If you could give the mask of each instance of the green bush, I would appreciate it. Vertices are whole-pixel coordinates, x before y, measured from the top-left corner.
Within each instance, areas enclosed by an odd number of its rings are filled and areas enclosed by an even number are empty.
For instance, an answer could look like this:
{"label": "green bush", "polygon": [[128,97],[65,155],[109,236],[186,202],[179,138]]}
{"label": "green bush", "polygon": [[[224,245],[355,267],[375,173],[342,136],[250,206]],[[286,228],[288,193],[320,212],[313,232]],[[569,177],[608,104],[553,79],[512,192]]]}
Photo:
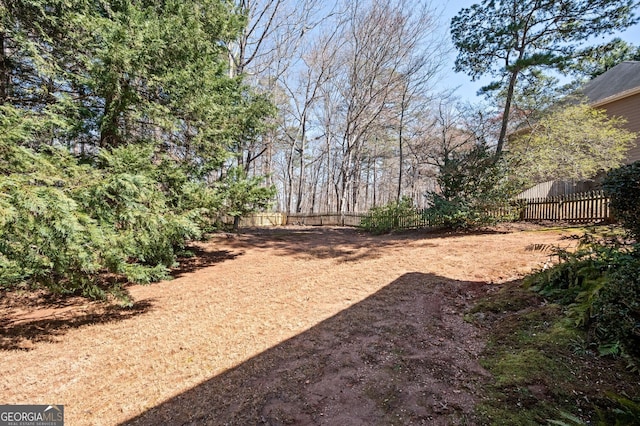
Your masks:
{"label": "green bush", "polygon": [[636,246],[634,251],[628,255],[629,259],[621,264],[611,275],[607,284],[603,287],[593,305],[593,322],[592,327],[598,339],[611,344],[620,344],[628,354],[640,361],[640,246]]}
{"label": "green bush", "polygon": [[78,205],[63,189],[41,183],[34,184],[19,176],[1,177],[0,178],[0,189],[11,209],[11,215],[4,218],[0,232],[0,249],[5,265],[0,271],[0,281],[6,287],[22,283],[37,284],[52,288],[69,290],[81,288],[86,285],[88,276],[97,273],[99,269],[96,241],[97,230],[94,221],[87,215],[79,210]]}
{"label": "green bush", "polygon": [[455,229],[464,228],[471,228],[491,224],[497,222],[496,210],[508,206],[512,198],[520,188],[516,180],[507,178],[509,170],[508,165],[503,159],[496,160],[495,155],[489,147],[482,143],[465,152],[455,152],[446,157],[440,167],[439,174],[437,180],[441,191],[427,194],[431,204],[427,214],[433,216],[441,225]]}
{"label": "green bush", "polygon": [[185,240],[200,237],[200,229],[181,210],[169,208],[167,197],[155,177],[155,171],[152,160],[153,150],[148,147],[124,147],[101,153],[97,160],[98,178],[74,192],[74,196],[79,199],[85,212],[98,223],[103,230],[114,234],[113,242],[108,249],[107,261],[111,264],[111,269],[119,273],[126,273],[128,266],[120,259],[135,259],[138,263],[155,267],[159,265],[172,266],[176,261],[175,249],[183,247]]}
{"label": "green bush", "polygon": [[640,359],[640,284],[640,245],[636,244],[629,245],[622,239],[615,237],[599,239],[591,235],[581,236],[578,248],[575,252],[557,251],[561,262],[552,268],[538,272],[527,279],[533,290],[556,302],[567,306],[567,313],[576,326],[586,329],[593,344],[597,346],[600,354],[615,355],[622,351],[633,359],[633,364],[637,364]]}
{"label": "green bush", "polygon": [[391,202],[383,206],[373,207],[361,221],[360,226],[367,231],[378,234],[387,233],[402,228],[403,219],[414,218],[419,214],[413,204],[413,200],[408,197],[402,197],[399,202]]}
{"label": "green bush", "polygon": [[216,184],[216,188],[221,196],[222,202],[219,208],[222,215],[228,215],[234,218],[233,230],[237,230],[239,223],[241,217],[251,212],[269,207],[276,193],[276,186],[263,186],[263,177],[257,176],[253,177],[249,177],[243,169],[238,167],[233,167],[228,170],[226,176]]}
{"label": "green bush", "polygon": [[433,220],[441,226],[452,229],[467,229],[495,223],[496,219],[484,208],[480,208],[471,203],[466,200],[457,198],[450,200],[436,194],[430,196],[432,205],[427,211],[428,214],[435,219]]}
{"label": "green bush", "polygon": [[610,205],[617,220],[637,238],[640,238],[640,161],[613,170],[608,173],[603,183],[603,188],[610,198]]}
{"label": "green bush", "polygon": [[80,294],[94,298],[103,298],[110,294],[126,299],[126,293],[121,290],[121,282],[148,283],[164,279],[189,240],[200,238],[205,230],[210,229],[221,213],[240,215],[267,205],[275,189],[262,187],[259,178],[250,178],[239,172],[209,187],[206,180],[192,175],[186,167],[149,146],[130,145],[102,151],[97,157],[79,159],[60,149],[43,147],[41,153],[5,142],[0,137],[0,288],[24,287],[29,288],[45,287],[54,292]]}
{"label": "green bush", "polygon": [[[26,286],[30,288],[45,287],[57,293],[70,293],[102,298],[108,293],[123,297],[119,283],[123,279],[130,282],[147,283],[168,277],[168,268],[175,264],[177,253],[189,238],[197,238],[202,231],[193,219],[195,213],[187,208],[171,206],[160,182],[156,179],[157,169],[152,161],[153,149],[146,147],[125,147],[103,152],[92,164],[83,164],[64,151],[52,149],[37,153],[24,148],[7,146],[0,164],[5,171],[0,179],[0,287]],[[108,282],[103,278],[108,275],[114,278]]]}
{"label": "green bush", "polygon": [[609,172],[603,183],[603,188],[610,197],[614,215],[633,238],[622,237],[599,239],[589,235],[582,237],[577,251],[573,253],[562,251],[558,253],[562,262],[549,270],[540,272],[530,278],[536,290],[548,297],[568,306],[568,312],[574,319],[577,326],[584,327],[601,354],[608,355],[621,353],[627,356],[632,366],[640,367],[640,244],[637,240],[640,234],[640,162],[636,163]]}

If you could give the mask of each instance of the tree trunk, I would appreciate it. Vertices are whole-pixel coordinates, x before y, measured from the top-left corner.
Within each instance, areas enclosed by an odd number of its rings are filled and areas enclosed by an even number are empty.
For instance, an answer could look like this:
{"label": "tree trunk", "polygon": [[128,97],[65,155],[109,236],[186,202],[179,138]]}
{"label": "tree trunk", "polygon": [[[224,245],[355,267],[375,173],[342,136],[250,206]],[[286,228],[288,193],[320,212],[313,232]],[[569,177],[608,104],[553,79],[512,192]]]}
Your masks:
{"label": "tree trunk", "polygon": [[372,207],[376,207],[377,205],[377,160],[378,159],[374,158],[373,169],[373,203]]}
{"label": "tree trunk", "polygon": [[6,37],[4,32],[0,32],[0,105],[2,105],[8,100],[10,80],[10,74],[9,61],[7,57],[6,51],[5,42]]}
{"label": "tree trunk", "polygon": [[100,147],[114,147],[118,145],[118,137],[117,133],[118,123],[118,115],[114,108],[115,101],[111,93],[105,99],[105,104],[103,120],[100,131]]}
{"label": "tree trunk", "polygon": [[361,165],[362,163],[359,159],[355,164],[352,182],[352,194],[351,207],[350,211],[355,212],[359,211],[359,199],[361,180]]}
{"label": "tree trunk", "polygon": [[371,164],[371,157],[369,156],[367,160],[366,171],[365,192],[364,205],[365,209],[369,209],[369,196],[370,186]]}
{"label": "tree trunk", "polygon": [[403,90],[401,103],[401,107],[399,127],[398,135],[399,139],[399,171],[398,180],[397,195],[396,199],[399,204],[401,197],[402,193],[403,173],[403,165],[404,161],[403,150],[403,133],[404,117],[406,105],[405,106],[406,96],[406,90]]}
{"label": "tree trunk", "polygon": [[287,181],[285,184],[285,191],[287,192],[286,201],[286,212],[289,213],[292,211],[292,204],[293,182],[293,156],[295,149],[295,145],[293,141],[291,147],[287,161]]}
{"label": "tree trunk", "polygon": [[334,183],[332,178],[331,167],[331,151],[330,140],[327,136],[326,143],[326,155],[327,159],[326,166],[326,183],[325,181],[326,189],[326,207],[325,205],[326,212],[332,211],[332,204],[331,200],[332,192],[331,184]]}
{"label": "tree trunk", "polygon": [[300,159],[299,166],[300,170],[299,171],[299,176],[297,192],[296,209],[296,213],[300,213],[302,208],[303,188],[304,183],[305,165],[304,161],[305,141],[305,132],[303,124],[303,132],[301,140],[301,146],[299,150]]}
{"label": "tree trunk", "polygon": [[504,144],[506,138],[508,127],[510,111],[517,78],[519,74],[519,69],[515,68],[512,72],[510,78],[505,102],[500,133],[498,141],[496,148],[496,159],[500,157],[503,150]]}
{"label": "tree trunk", "polygon": [[265,177],[265,182],[267,186],[273,185],[274,183],[272,172],[273,172],[273,149],[272,134],[270,133],[265,136],[267,143],[267,147],[266,154],[263,160],[262,165],[262,173]]}

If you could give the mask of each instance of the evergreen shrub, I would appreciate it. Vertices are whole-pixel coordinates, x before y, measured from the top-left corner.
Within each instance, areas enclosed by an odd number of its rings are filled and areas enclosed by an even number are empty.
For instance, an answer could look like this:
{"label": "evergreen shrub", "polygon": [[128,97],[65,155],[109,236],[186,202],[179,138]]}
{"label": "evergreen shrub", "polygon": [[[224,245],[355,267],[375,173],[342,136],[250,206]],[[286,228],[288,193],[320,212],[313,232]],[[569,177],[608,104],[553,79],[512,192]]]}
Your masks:
{"label": "evergreen shrub", "polygon": [[168,277],[168,268],[176,264],[176,254],[189,239],[198,238],[201,234],[194,212],[184,206],[171,205],[161,183],[156,179],[157,171],[152,158],[153,150],[148,147],[124,147],[104,152],[91,164],[85,164],[64,151],[50,148],[38,153],[22,147],[10,146],[5,148],[0,167],[4,172],[0,178],[0,286],[7,288],[19,286],[30,288],[46,287],[55,292],[78,294],[103,299],[109,292],[121,297],[120,281],[147,283]]}
{"label": "evergreen shrub", "polygon": [[610,197],[610,205],[617,220],[627,229],[632,233],[635,238],[640,238],[640,161],[610,171],[605,178],[603,185],[604,192]]}
{"label": "evergreen shrub", "polygon": [[378,234],[386,233],[400,229],[403,219],[414,218],[418,213],[414,206],[413,200],[408,197],[402,197],[399,202],[395,201],[390,202],[382,206],[373,207],[364,218],[362,218],[360,226],[366,231]]}

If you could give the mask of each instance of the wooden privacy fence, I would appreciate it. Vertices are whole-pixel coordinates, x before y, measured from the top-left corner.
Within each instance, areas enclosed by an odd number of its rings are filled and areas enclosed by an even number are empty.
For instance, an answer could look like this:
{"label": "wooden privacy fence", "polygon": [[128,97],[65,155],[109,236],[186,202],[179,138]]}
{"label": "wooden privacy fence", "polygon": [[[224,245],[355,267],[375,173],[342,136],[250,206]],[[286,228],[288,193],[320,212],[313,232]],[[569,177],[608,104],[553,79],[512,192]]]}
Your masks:
{"label": "wooden privacy fence", "polygon": [[366,221],[366,226],[371,229],[412,229],[429,228],[441,226],[443,222],[442,219],[432,214],[426,209],[421,209],[408,214],[401,215],[389,214],[366,214],[362,216]]}
{"label": "wooden privacy fence", "polygon": [[[603,191],[592,191],[584,193],[574,194],[545,198],[525,199],[516,200],[509,205],[485,213],[499,220],[514,221],[548,221],[578,223],[612,222],[613,217],[609,208],[609,200]],[[342,214],[338,212],[322,213],[255,213],[242,218],[239,225],[245,227],[266,226],[296,225],[317,226],[360,226],[362,219],[366,218],[373,227],[388,227],[396,229],[411,229],[435,227],[441,226],[443,222],[441,218],[430,213],[426,208],[408,215],[398,216],[394,215],[382,216],[373,216],[367,213],[346,213]],[[226,218],[225,223],[233,223],[233,218]]]}
{"label": "wooden privacy fence", "polygon": [[356,227],[360,225],[361,219],[366,216],[366,213],[346,213],[342,214],[338,212],[332,213],[301,213],[289,214],[287,215],[286,224],[289,225],[335,226],[352,226]]}
{"label": "wooden privacy fence", "polygon": [[[359,226],[362,218],[367,215],[364,213],[347,213],[343,214],[337,213],[293,213],[289,214],[278,212],[256,212],[242,217],[239,224],[240,227],[263,227],[288,225],[327,226]],[[222,222],[228,224],[233,224],[233,218],[226,216],[222,218]]]}
{"label": "wooden privacy fence", "polygon": [[[592,191],[583,193],[572,194],[546,198],[524,199],[515,200],[509,205],[484,212],[489,216],[502,221],[544,221],[582,223],[610,222],[614,219],[609,207],[609,198],[601,191]],[[386,216],[376,217],[366,216],[368,221],[372,221],[372,227],[386,227],[398,229],[407,229],[437,227],[443,225],[443,219],[430,213],[427,208],[404,217]]]}
{"label": "wooden privacy fence", "polygon": [[609,200],[603,191],[590,191],[590,192],[574,194],[545,198],[518,200],[521,205],[520,220],[527,221],[553,221],[579,223],[587,223],[612,221],[613,219],[609,206]]}
{"label": "wooden privacy fence", "polygon": [[[286,214],[277,212],[257,212],[241,217],[239,225],[241,227],[258,227],[281,226],[286,224],[287,216]],[[225,216],[221,218],[222,223],[230,225],[234,223],[234,218],[230,216]]]}

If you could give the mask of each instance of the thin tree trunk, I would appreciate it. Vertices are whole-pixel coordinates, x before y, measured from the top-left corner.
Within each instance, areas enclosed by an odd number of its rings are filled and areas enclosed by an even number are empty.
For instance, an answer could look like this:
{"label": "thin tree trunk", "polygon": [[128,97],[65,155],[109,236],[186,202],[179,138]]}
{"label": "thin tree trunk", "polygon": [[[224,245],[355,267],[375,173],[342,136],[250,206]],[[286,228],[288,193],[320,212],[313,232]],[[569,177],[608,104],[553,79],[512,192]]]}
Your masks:
{"label": "thin tree trunk", "polygon": [[377,160],[378,159],[374,158],[373,171],[373,207],[377,207]]}
{"label": "thin tree trunk", "polygon": [[351,150],[348,150],[346,161],[343,165],[341,169],[341,181],[339,199],[339,210],[341,214],[345,213],[348,208],[348,198],[351,181],[352,165],[353,162]]}
{"label": "thin tree trunk", "polygon": [[266,183],[268,185],[273,185],[273,173],[272,175],[273,167],[273,151],[272,134],[268,134],[266,137],[267,142],[267,147],[266,154],[263,160],[262,167],[262,173],[265,177]]}
{"label": "thin tree trunk", "polygon": [[399,204],[401,197],[402,193],[403,173],[403,165],[404,161],[403,150],[403,132],[404,122],[406,94],[406,90],[403,90],[402,94],[401,107],[399,127],[399,133],[398,131],[399,141],[399,173],[398,178],[397,197],[397,201]]}
{"label": "thin tree trunk", "polygon": [[0,105],[2,105],[8,100],[10,81],[10,75],[9,62],[6,51],[5,42],[6,37],[4,32],[0,32]]}
{"label": "thin tree trunk", "polygon": [[118,145],[117,141],[118,141],[117,131],[118,125],[118,115],[116,111],[113,111],[115,101],[110,93],[105,100],[105,104],[103,122],[101,126],[100,139],[100,147],[114,147]]}
{"label": "thin tree trunk", "polygon": [[326,212],[332,211],[331,210],[330,195],[331,191],[331,187],[330,182],[331,184],[330,155],[330,140],[328,136],[326,138],[326,152],[324,153],[326,156],[326,161],[325,186],[325,190],[324,192],[326,197],[325,201],[325,205],[324,207]]}
{"label": "thin tree trunk", "polygon": [[371,157],[369,156],[367,160],[366,174],[365,191],[365,196],[364,205],[365,209],[369,209],[369,195],[370,185],[371,163]]}
{"label": "thin tree trunk", "polygon": [[314,213],[316,202],[320,177],[321,159],[317,162],[317,166],[312,170],[314,170],[312,178],[312,193],[310,211],[312,213]]}
{"label": "thin tree trunk", "polygon": [[350,212],[357,212],[359,209],[359,199],[361,180],[361,166],[362,164],[360,160],[355,163],[354,174],[351,193],[352,193],[351,207]]}
{"label": "thin tree trunk", "polygon": [[303,188],[304,181],[305,167],[304,159],[305,143],[305,135],[304,124],[303,127],[301,142],[301,146],[299,150],[300,159],[299,166],[300,167],[298,184],[296,206],[296,212],[300,213],[302,208]]}
{"label": "thin tree trunk", "polygon": [[285,190],[287,191],[286,212],[289,213],[292,211],[292,204],[293,182],[293,155],[295,148],[293,141],[291,147],[287,161],[287,181]]}

